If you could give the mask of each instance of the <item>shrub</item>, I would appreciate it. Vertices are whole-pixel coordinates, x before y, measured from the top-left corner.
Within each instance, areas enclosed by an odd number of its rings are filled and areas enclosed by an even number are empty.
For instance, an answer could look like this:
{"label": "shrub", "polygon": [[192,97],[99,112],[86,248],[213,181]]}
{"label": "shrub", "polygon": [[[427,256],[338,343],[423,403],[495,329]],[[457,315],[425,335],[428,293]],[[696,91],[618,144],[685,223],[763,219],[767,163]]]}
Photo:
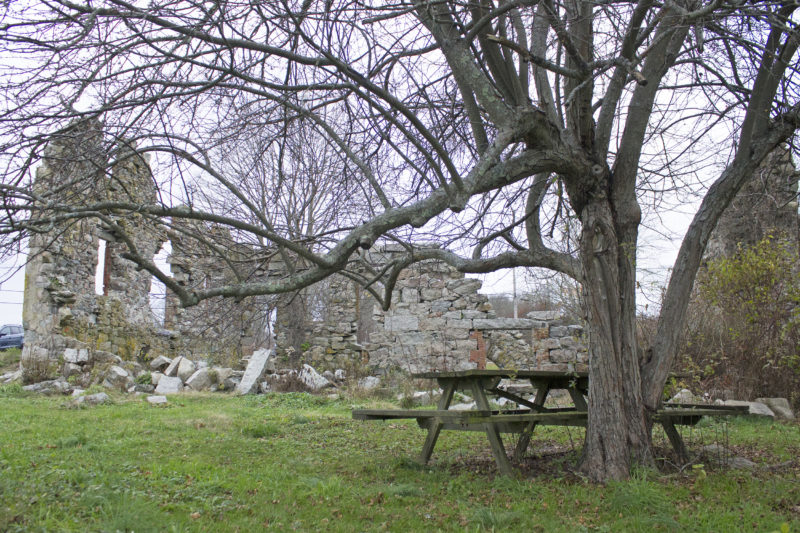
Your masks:
{"label": "shrub", "polygon": [[768,237],[750,247],[743,247],[732,257],[712,260],[698,278],[694,300],[687,325],[688,333],[684,350],[690,366],[701,374],[707,386],[730,390],[739,397],[751,399],[758,396],[784,396],[797,405],[800,388],[800,277],[797,270],[798,250],[785,240]]}

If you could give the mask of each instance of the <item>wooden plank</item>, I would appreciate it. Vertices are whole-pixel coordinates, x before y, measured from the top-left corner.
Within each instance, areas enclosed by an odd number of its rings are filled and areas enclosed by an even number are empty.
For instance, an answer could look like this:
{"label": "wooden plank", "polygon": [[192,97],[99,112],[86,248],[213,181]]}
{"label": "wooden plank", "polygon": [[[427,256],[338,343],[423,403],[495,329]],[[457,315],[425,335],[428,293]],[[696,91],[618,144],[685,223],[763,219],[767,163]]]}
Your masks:
{"label": "wooden plank", "polygon": [[[514,459],[519,462],[523,459],[529,445],[533,433],[537,424],[536,420],[531,420],[525,424],[517,443],[514,454]],[[549,393],[550,389],[549,383],[545,381],[536,388],[537,392],[533,403],[532,410],[542,412],[544,409],[544,404]],[[532,386],[535,380],[531,379]]]}
{"label": "wooden plank", "polygon": [[747,414],[749,410],[748,405],[738,406],[719,405],[711,404],[683,403],[664,403],[662,410],[683,409],[700,409],[724,412],[730,411],[736,414]]}
{"label": "wooden plank", "polygon": [[[499,470],[503,475],[511,475],[512,469],[507,456],[498,427],[494,424],[491,414],[483,425]],[[478,380],[472,379],[473,398],[479,410],[490,410],[488,402],[484,389],[481,385]]]}
{"label": "wooden plank", "polygon": [[[422,464],[427,464],[431,456],[443,425],[440,418],[433,419],[421,451],[419,459]],[[451,403],[457,384],[457,380],[453,380],[444,384],[443,393],[437,404],[437,410],[442,411],[447,411]]]}
{"label": "wooden plank", "polygon": [[689,460],[689,455],[685,445],[681,436],[675,427],[671,419],[667,418],[660,421],[660,422],[670,442],[678,457],[678,459],[682,464],[686,464]]}
{"label": "wooden plank", "polygon": [[447,378],[454,379],[481,377],[494,377],[523,379],[540,378],[548,379],[573,378],[588,378],[588,372],[568,371],[528,370],[500,369],[488,370],[469,369],[471,370],[439,372],[425,372],[412,374],[412,378],[429,379]]}

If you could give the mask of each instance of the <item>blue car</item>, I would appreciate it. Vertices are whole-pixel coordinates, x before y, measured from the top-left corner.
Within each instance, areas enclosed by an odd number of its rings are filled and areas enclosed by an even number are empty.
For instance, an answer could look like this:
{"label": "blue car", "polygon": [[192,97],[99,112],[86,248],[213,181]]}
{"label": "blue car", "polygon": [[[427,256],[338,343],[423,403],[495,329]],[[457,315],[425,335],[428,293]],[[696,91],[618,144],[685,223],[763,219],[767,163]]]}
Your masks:
{"label": "blue car", "polygon": [[23,327],[20,325],[4,325],[0,330],[0,350],[16,347],[22,349],[24,342],[24,338]]}

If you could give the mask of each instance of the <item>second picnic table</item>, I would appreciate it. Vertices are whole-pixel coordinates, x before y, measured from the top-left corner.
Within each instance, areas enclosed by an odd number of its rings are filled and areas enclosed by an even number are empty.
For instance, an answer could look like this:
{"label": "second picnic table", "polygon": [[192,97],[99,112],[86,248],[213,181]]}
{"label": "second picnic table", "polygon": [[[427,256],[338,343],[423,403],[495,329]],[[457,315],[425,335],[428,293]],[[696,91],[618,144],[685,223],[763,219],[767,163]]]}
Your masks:
{"label": "second picnic table", "polygon": [[[588,373],[538,370],[472,370],[446,372],[431,372],[412,374],[414,378],[435,379],[443,391],[435,410],[417,409],[361,409],[352,411],[353,418],[359,420],[379,420],[415,418],[421,428],[427,429],[427,435],[419,459],[424,465],[430,458],[442,429],[455,430],[485,431],[500,473],[510,474],[512,470],[500,433],[520,433],[513,459],[522,460],[536,425],[586,426],[587,416]],[[673,447],[680,457],[686,458],[686,449],[674,424],[694,425],[703,415],[720,415],[739,414],[742,409],[696,404],[670,404],[658,412],[655,418],[664,428]],[[528,380],[536,392],[534,399],[530,400],[500,384],[505,379]],[[546,407],[545,403],[550,392],[559,389],[567,390],[574,406],[568,407]],[[450,410],[454,394],[458,389],[471,395],[475,403],[475,410]],[[513,401],[524,409],[494,411],[489,404],[489,396]]]}

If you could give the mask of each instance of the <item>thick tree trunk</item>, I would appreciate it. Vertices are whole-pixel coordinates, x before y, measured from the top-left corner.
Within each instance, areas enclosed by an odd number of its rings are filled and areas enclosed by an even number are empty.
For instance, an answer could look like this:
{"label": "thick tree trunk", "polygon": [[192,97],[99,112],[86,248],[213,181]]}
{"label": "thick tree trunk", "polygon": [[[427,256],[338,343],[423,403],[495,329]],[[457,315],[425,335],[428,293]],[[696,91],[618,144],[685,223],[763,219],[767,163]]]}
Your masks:
{"label": "thick tree trunk", "polygon": [[641,383],[635,336],[635,311],[632,304],[635,292],[635,282],[630,274],[635,267],[634,248],[620,242],[610,202],[605,198],[594,200],[582,210],[581,258],[584,271],[583,287],[589,329],[590,371],[588,425],[581,468],[592,480],[603,481],[628,478],[632,463],[651,463],[652,457],[646,411],[642,400]]}

